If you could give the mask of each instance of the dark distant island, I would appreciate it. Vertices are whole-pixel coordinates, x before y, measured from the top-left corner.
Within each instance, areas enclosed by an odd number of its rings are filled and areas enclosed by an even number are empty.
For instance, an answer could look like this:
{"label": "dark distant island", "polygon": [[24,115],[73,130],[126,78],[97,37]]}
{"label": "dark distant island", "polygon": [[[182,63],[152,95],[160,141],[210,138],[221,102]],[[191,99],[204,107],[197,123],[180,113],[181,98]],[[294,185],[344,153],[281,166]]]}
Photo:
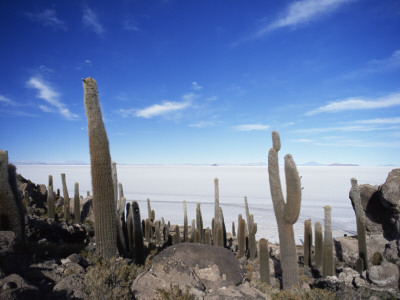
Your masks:
{"label": "dark distant island", "polygon": [[332,164],[327,165],[330,166],[360,166],[357,164],[344,164],[338,163],[334,163]]}

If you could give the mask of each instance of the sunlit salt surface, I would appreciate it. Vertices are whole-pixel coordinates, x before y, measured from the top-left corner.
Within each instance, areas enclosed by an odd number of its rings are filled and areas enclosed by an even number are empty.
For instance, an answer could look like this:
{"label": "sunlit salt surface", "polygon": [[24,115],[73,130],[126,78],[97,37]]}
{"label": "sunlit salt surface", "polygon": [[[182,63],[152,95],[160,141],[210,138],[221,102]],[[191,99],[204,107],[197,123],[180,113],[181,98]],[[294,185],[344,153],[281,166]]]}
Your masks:
{"label": "sunlit salt surface", "polygon": [[[123,184],[125,197],[130,201],[135,200],[139,202],[142,218],[147,218],[147,208],[146,199],[150,198],[152,208],[156,213],[156,220],[162,217],[173,224],[183,224],[183,200],[187,201],[189,225],[196,215],[196,203],[200,202],[203,216],[204,227],[211,227],[211,221],[214,214],[214,178],[219,178],[219,185],[220,205],[223,210],[227,230],[231,231],[233,221],[237,227],[238,213],[245,217],[244,200],[245,195],[248,199],[250,211],[258,225],[257,238],[266,237],[271,243],[279,241],[276,221],[269,189],[268,171],[266,166],[196,166],[190,165],[178,166],[118,165],[118,181]],[[301,243],[303,236],[303,224],[305,219],[311,218],[312,222],[319,221],[323,224],[324,212],[323,207],[329,204],[332,208],[332,218],[333,236],[341,236],[345,234],[356,234],[356,225],[354,213],[348,196],[351,185],[349,180],[353,177],[357,178],[359,184],[368,183],[372,185],[379,185],[384,183],[388,174],[394,167],[366,167],[322,166],[314,167],[301,165],[298,169],[303,188],[302,193],[302,205],[299,219],[294,226],[297,243]],[[86,190],[91,192],[90,165],[17,165],[17,171],[24,177],[38,184],[48,184],[48,175],[53,175],[54,187],[62,189],[60,173],[65,173],[69,194],[73,194],[74,182],[79,182],[81,195],[86,195]],[[283,194],[286,195],[286,187],[284,181],[284,170],[281,166],[281,175]]]}

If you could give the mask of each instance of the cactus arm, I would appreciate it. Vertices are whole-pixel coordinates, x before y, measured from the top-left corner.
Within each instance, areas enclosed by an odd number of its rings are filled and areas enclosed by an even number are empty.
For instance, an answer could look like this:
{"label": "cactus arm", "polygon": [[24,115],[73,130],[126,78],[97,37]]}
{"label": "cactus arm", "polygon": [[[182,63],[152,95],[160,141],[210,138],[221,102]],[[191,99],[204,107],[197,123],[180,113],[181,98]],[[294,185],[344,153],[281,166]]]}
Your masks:
{"label": "cactus arm", "polygon": [[276,217],[279,219],[283,217],[284,209],[284,203],[279,174],[278,156],[278,152],[273,148],[269,149],[268,162],[268,168],[271,196]]}
{"label": "cactus arm", "polygon": [[297,170],[296,165],[291,155],[287,154],[285,157],[285,173],[286,179],[287,201],[284,207],[284,214],[285,220],[289,223],[293,224],[297,222],[300,213],[301,201],[301,187],[300,178]]}

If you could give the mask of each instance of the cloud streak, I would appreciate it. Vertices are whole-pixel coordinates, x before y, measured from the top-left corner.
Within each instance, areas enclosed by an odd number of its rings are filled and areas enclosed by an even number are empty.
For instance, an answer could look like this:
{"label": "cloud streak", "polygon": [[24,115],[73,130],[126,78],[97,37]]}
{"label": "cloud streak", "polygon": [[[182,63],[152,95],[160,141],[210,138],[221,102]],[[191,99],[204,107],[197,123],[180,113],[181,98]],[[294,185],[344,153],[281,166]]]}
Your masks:
{"label": "cloud streak", "polygon": [[321,113],[335,113],[343,111],[356,110],[364,110],[375,109],[388,108],[400,105],[400,93],[395,93],[386,96],[371,100],[367,100],[360,98],[350,98],[343,100],[334,101],[327,104],[328,105],[321,106],[313,110],[309,111],[305,113],[306,116],[310,116]]}
{"label": "cloud streak", "polygon": [[88,7],[85,7],[83,12],[82,23],[86,26],[92,31],[96,33],[99,36],[103,36],[103,35],[105,31],[101,23],[100,22],[96,13]]}
{"label": "cloud streak", "polygon": [[35,22],[41,23],[44,26],[53,27],[53,28],[62,30],[66,31],[67,29],[66,23],[62,21],[57,17],[56,12],[55,10],[51,9],[47,9],[42,12],[38,13],[25,13],[28,18]]}
{"label": "cloud streak", "polygon": [[155,104],[139,110],[135,109],[120,109],[119,111],[122,116],[126,117],[131,116],[140,117],[148,119],[156,116],[165,115],[174,112],[180,111],[190,106],[190,102],[172,102],[166,101],[160,104]]}
{"label": "cloud streak", "polygon": [[60,94],[56,91],[47,83],[39,77],[35,76],[29,79],[26,84],[30,88],[36,89],[38,92],[37,97],[46,101],[47,105],[42,105],[44,104],[38,105],[40,109],[45,112],[53,112],[55,108],[62,116],[69,120],[73,120],[78,118],[78,115],[74,114],[68,109],[64,103],[59,100]]}
{"label": "cloud streak", "polygon": [[259,124],[241,124],[243,125],[238,125],[233,127],[234,130],[239,131],[251,131],[266,130],[270,128],[270,126],[269,125]]}

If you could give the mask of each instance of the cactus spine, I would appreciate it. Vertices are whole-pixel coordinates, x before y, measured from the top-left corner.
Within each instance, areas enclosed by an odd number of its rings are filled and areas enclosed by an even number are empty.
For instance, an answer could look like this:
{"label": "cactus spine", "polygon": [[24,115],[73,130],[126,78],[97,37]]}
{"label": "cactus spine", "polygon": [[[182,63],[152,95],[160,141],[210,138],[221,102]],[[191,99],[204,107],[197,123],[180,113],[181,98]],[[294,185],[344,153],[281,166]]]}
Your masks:
{"label": "cactus spine", "polygon": [[304,243],[303,248],[304,246],[304,266],[305,266],[311,267],[311,260],[312,240],[312,230],[311,219],[308,219],[304,221]]}
{"label": "cactus spine", "polygon": [[186,200],[183,201],[184,211],[184,227],[183,236],[184,242],[188,242],[188,222],[187,211],[187,207]]}
{"label": "cactus spine", "polygon": [[240,219],[238,230],[238,241],[239,251],[238,256],[239,258],[245,256],[246,246],[246,232],[245,228],[246,224],[244,219]]}
{"label": "cactus spine", "polygon": [[97,86],[96,81],[92,78],[85,78],[83,81],[85,107],[88,124],[89,145],[91,161],[91,170],[94,214],[95,218],[95,226],[96,248],[97,252],[106,259],[109,259],[117,254],[117,230],[114,194],[111,165],[111,159],[109,149],[109,143],[103,120],[98,98]]}
{"label": "cactus spine", "polygon": [[260,269],[260,278],[261,282],[265,283],[269,285],[270,285],[270,279],[269,258],[269,251],[268,242],[265,238],[261,238],[259,242],[259,249]]}
{"label": "cactus spine", "polygon": [[287,199],[285,204],[283,196],[279,174],[278,155],[281,146],[279,133],[275,131],[272,132],[273,147],[270,149],[268,157],[268,167],[271,196],[273,203],[274,210],[278,226],[278,230],[280,243],[283,289],[288,289],[297,284],[299,279],[296,250],[293,227],[299,217],[301,202],[301,189],[300,178],[294,161],[290,154],[285,155],[285,169],[287,193]]}
{"label": "cactus spine", "polygon": [[24,224],[24,216],[22,202],[17,187],[16,169],[14,165],[8,163],[8,151],[0,151],[0,221],[0,230],[9,230],[13,231],[19,240],[24,238],[25,225]]}
{"label": "cactus spine", "polygon": [[79,188],[79,183],[77,182],[75,182],[74,187],[74,220],[76,224],[79,224],[81,222],[80,213],[80,205]]}
{"label": "cactus spine", "polygon": [[66,178],[65,173],[63,173],[61,174],[63,190],[64,206],[64,218],[67,223],[70,219],[70,200],[66,183]]}
{"label": "cactus spine", "polygon": [[320,270],[322,270],[321,269],[323,265],[323,240],[322,227],[321,223],[317,221],[314,225],[315,231],[315,267]]}
{"label": "cactus spine", "polygon": [[330,206],[326,206],[324,207],[325,217],[324,221],[325,223],[324,246],[323,255],[323,276],[325,277],[334,275],[333,253],[332,227],[331,226],[331,208]]}
{"label": "cactus spine", "polygon": [[357,230],[357,236],[359,252],[359,256],[363,261],[363,270],[366,270],[368,267],[368,255],[367,250],[366,239],[365,214],[362,208],[360,194],[357,179],[353,178],[352,177],[351,182],[352,187],[350,193],[355,205],[356,220]]}

